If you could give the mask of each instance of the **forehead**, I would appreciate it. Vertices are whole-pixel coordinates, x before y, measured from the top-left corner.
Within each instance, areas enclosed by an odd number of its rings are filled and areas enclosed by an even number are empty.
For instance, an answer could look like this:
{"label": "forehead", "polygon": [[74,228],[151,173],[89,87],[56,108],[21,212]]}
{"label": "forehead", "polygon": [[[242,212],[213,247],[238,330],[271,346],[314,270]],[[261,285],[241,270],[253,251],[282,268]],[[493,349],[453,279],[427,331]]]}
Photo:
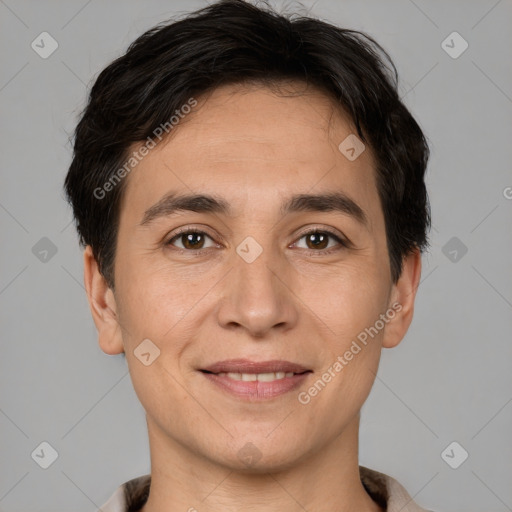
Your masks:
{"label": "forehead", "polygon": [[229,194],[236,207],[245,208],[254,197],[261,206],[290,193],[303,193],[319,190],[339,189],[371,205],[376,191],[374,182],[373,159],[369,147],[354,161],[348,160],[338,149],[339,144],[356,130],[342,110],[336,107],[328,96],[313,88],[304,91],[304,84],[290,82],[280,89],[279,94],[263,86],[248,86],[232,85],[220,87],[203,97],[196,98],[199,104],[176,125],[170,135],[149,152],[129,174],[124,203],[129,203],[131,212],[143,215],[143,209],[155,203],[167,192],[210,192],[220,196]]}
{"label": "forehead", "polygon": [[[217,159],[224,161],[249,159],[272,160],[293,156],[294,160],[324,159],[332,149],[324,145],[300,144],[313,136],[324,141],[337,137],[340,131],[355,131],[348,121],[347,115],[341,115],[341,111],[335,107],[331,99],[318,90],[311,87],[306,91],[305,86],[299,82],[288,82],[280,85],[277,92],[261,85],[228,85],[220,87],[199,99],[200,103],[178,128],[166,142],[170,143],[175,139],[192,144],[196,143],[204,148],[203,156],[209,157],[210,163]],[[193,125],[193,129],[189,130],[184,129],[189,124]]]}

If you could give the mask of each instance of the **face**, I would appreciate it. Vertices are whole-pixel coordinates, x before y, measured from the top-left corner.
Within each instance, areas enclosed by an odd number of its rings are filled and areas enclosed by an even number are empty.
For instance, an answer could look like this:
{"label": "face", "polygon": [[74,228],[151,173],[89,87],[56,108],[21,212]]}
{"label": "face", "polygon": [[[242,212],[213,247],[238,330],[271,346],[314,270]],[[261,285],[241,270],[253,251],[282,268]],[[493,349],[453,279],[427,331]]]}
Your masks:
{"label": "face", "polygon": [[[89,296],[97,298],[93,311],[102,349],[109,354],[125,352],[135,390],[146,412],[151,442],[177,446],[196,456],[232,468],[247,468],[249,458],[254,470],[290,466],[324,449],[356,420],[375,378],[382,346],[393,346],[401,340],[410,322],[414,285],[419,277],[417,257],[412,268],[407,264],[398,285],[391,282],[384,219],[377,191],[373,158],[369,146],[355,159],[350,159],[337,146],[356,130],[322,93],[313,91],[284,98],[263,87],[224,86],[202,100],[174,131],[169,139],[153,148],[129,175],[121,212],[115,266],[115,294],[106,289],[102,299],[97,270],[85,270]],[[209,196],[185,203],[184,196]]]}

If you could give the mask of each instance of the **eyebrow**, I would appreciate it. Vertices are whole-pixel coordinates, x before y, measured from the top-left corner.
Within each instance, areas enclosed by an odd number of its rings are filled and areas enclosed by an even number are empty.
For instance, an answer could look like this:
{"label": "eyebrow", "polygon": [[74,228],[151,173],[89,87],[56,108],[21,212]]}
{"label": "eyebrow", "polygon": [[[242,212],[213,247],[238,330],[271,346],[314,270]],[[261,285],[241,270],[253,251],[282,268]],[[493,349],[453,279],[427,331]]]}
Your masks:
{"label": "eyebrow", "polygon": [[[228,202],[221,197],[208,194],[199,194],[179,195],[175,192],[171,192],[162,197],[159,201],[145,211],[143,218],[140,224],[142,226],[147,225],[159,218],[168,216],[178,212],[186,211],[200,213],[206,213],[223,214],[229,216],[233,215],[232,210]],[[282,216],[297,212],[339,212],[350,216],[368,229],[369,221],[365,212],[355,201],[342,192],[334,192],[318,194],[299,194],[291,196],[281,205],[280,212]]]}

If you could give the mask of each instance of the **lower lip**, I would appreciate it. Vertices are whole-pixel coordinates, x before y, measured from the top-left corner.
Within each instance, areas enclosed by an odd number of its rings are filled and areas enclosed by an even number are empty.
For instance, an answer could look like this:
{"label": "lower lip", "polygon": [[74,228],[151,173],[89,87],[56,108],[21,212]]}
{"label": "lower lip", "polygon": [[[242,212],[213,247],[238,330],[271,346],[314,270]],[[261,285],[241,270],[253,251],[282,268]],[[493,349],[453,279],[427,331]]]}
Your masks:
{"label": "lower lip", "polygon": [[282,395],[295,389],[301,385],[311,372],[296,374],[292,377],[286,377],[269,382],[251,381],[240,381],[232,379],[226,376],[220,376],[216,374],[201,372],[208,380],[220,388],[238,398],[256,401],[261,401],[273,398]]}

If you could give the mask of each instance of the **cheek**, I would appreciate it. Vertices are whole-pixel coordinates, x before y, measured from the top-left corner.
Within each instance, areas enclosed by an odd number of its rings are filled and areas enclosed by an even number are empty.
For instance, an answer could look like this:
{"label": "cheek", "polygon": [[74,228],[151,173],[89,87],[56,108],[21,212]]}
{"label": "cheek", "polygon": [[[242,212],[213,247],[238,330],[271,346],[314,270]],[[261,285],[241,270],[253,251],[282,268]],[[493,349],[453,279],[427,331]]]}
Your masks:
{"label": "cheek", "polygon": [[[198,327],[203,320],[202,300],[211,286],[211,281],[188,277],[175,269],[172,273],[160,270],[144,273],[140,272],[133,278],[124,282],[119,290],[122,301],[118,319],[123,326],[123,341],[135,390],[142,402],[149,404],[160,388],[164,395],[173,395],[177,401],[184,391],[172,376],[183,375],[184,371],[189,370],[192,364],[188,349],[198,337],[199,332]],[[150,360],[153,352],[157,355],[156,359],[147,367],[137,358],[137,354],[146,353],[145,345],[149,345]],[[144,340],[150,340],[156,347]],[[186,393],[182,398],[187,399]]]}
{"label": "cheek", "polygon": [[347,265],[338,273],[334,273],[329,281],[321,281],[322,285],[318,287],[319,281],[312,280],[302,293],[309,298],[307,304],[314,313],[313,317],[318,318],[314,330],[322,333],[318,348],[322,351],[322,370],[318,376],[320,380],[314,389],[306,390],[308,395],[317,393],[323,395],[318,397],[317,406],[330,408],[335,404],[339,404],[339,410],[333,413],[337,419],[334,423],[338,426],[345,421],[346,417],[355,414],[371,390],[380,360],[382,329],[375,331],[374,326],[387,307],[388,282],[378,275],[377,269],[372,272],[372,265]]}
{"label": "cheek", "polygon": [[[119,321],[123,327],[123,341],[133,386],[136,394],[146,410],[153,417],[160,417],[170,426],[180,423],[171,413],[178,402],[185,408],[189,397],[182,384],[183,379],[178,367],[182,362],[182,356],[193,335],[186,327],[193,317],[194,305],[204,293],[197,289],[191,292],[187,285],[185,294],[182,286],[170,286],[171,280],[165,279],[162,274],[140,273],[134,278],[125,280],[119,288],[119,293],[122,298],[118,312]],[[145,364],[142,354],[150,353],[146,360],[149,364]]]}
{"label": "cheek", "polygon": [[148,337],[163,341],[169,336],[172,329],[180,329],[177,325],[180,320],[186,317],[204,294],[203,290],[207,285],[196,280],[192,282],[184,280],[179,271],[174,270],[171,275],[169,271],[163,273],[161,270],[145,271],[126,269],[125,277],[119,288],[119,294],[122,298],[120,313],[120,319],[129,331],[129,336],[133,338]]}
{"label": "cheek", "polygon": [[320,319],[320,326],[330,339],[334,339],[343,346],[350,339],[355,337],[366,328],[374,324],[387,307],[388,283],[374,271],[372,275],[372,269],[354,265],[346,265],[337,272],[333,271],[327,276],[302,278],[299,295],[307,307],[314,313],[313,317]]}

